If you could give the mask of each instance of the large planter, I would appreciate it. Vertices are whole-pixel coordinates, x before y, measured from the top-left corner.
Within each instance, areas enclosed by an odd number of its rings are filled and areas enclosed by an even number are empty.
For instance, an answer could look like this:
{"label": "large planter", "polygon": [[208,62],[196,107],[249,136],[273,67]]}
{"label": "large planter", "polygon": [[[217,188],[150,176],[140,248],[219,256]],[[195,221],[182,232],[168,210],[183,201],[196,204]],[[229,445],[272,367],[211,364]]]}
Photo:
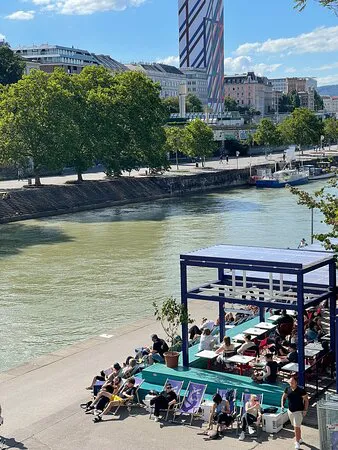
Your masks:
{"label": "large planter", "polygon": [[167,367],[172,368],[177,368],[178,366],[178,362],[180,354],[179,352],[166,352],[165,354],[164,352],[164,357]]}

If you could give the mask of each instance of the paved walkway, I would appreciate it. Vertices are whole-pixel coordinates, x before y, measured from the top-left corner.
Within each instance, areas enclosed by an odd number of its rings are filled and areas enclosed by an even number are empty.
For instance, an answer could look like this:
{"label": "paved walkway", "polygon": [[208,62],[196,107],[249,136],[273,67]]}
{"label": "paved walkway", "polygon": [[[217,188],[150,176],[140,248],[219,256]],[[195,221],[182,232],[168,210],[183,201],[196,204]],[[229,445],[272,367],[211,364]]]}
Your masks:
{"label": "paved walkway", "polygon": [[[229,170],[249,168],[250,166],[269,164],[283,161],[283,153],[274,153],[266,157],[263,155],[238,158],[233,157],[229,159],[228,165],[224,159],[222,164],[219,160],[207,161],[205,169],[201,167],[197,168],[194,163],[179,164],[179,169],[178,171],[176,165],[172,165],[170,171],[165,173],[168,175],[183,175],[197,173],[211,170]],[[73,174],[71,175],[67,175],[46,177],[42,177],[41,180],[42,184],[49,185],[59,185],[67,182],[76,180],[77,176]],[[5,181],[0,181],[0,191],[3,190],[18,189],[27,184],[27,180],[20,181],[14,180],[7,180]],[[101,171],[95,172],[85,173],[83,179],[88,181],[95,180],[102,180],[107,176]],[[302,158],[304,161],[322,155],[322,153],[311,151],[304,151],[304,154]],[[325,156],[338,155],[338,151],[337,146],[331,146],[331,152],[327,147],[325,150]],[[131,176],[136,177],[146,175],[147,171],[148,170],[143,168],[138,171],[132,171]],[[124,173],[124,176],[128,177],[130,173]]]}
{"label": "paved walkway", "polygon": [[[156,332],[162,336],[160,325],[151,318],[147,318],[103,335],[66,347],[21,366],[0,374],[0,400],[3,407],[5,422],[0,431],[7,441],[7,448],[38,450],[50,449],[54,450],[139,449],[184,449],[223,448],[230,446],[245,450],[256,448],[257,443],[248,438],[246,442],[238,442],[235,432],[219,441],[204,443],[200,425],[194,427],[169,424],[162,426],[149,420],[143,409],[135,409],[131,416],[108,416],[104,422],[97,424],[92,423],[92,416],[85,415],[78,405],[90,398],[84,388],[90,383],[92,376],[115,361],[122,361],[138,346],[149,343],[151,333]],[[284,430],[275,437],[262,433],[259,448],[266,449],[280,449],[293,448],[292,435],[291,430]],[[206,305],[201,302],[192,302],[191,314],[198,322],[203,315],[214,319],[217,315],[216,305]],[[312,428],[304,427],[304,438],[307,445],[303,448],[315,450],[319,448],[318,431]]]}

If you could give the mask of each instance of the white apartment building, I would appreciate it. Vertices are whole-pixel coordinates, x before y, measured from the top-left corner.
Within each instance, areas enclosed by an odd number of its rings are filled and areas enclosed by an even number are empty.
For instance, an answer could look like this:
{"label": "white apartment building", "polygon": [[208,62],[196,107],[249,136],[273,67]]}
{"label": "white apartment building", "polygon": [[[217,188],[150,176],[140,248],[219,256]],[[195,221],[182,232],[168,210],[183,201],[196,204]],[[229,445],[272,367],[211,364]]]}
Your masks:
{"label": "white apartment building", "polygon": [[289,77],[285,78],[278,78],[269,80],[271,83],[274,91],[280,91],[285,94],[290,94],[295,91],[297,92],[306,92],[311,89],[317,90],[317,80],[313,78],[307,77]]}
{"label": "white apartment building", "polygon": [[138,71],[143,73],[149,77],[153,82],[161,84],[161,91],[160,98],[173,97],[178,97],[179,93],[179,85],[186,83],[186,78],[184,73],[180,70],[177,67],[160,63],[154,63],[150,64],[142,63],[135,63],[131,64],[126,64],[127,69],[134,71]]}
{"label": "white apartment building", "polygon": [[336,96],[330,96],[324,95],[320,97],[322,97],[324,105],[324,112],[331,113],[338,113],[338,97]]}

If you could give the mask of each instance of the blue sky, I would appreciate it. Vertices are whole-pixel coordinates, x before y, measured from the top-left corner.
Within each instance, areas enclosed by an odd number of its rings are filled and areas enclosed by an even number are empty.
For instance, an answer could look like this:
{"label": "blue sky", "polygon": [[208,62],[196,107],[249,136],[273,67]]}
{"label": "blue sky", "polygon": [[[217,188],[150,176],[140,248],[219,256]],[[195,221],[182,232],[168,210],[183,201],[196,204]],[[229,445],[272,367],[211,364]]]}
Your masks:
{"label": "blue sky", "polygon": [[[12,46],[50,43],[84,48],[94,52],[109,54],[114,58],[123,62],[140,61],[157,61],[162,60],[177,63],[178,47],[177,14],[177,0],[0,0],[0,35],[5,36]],[[252,70],[270,77],[289,76],[317,76],[320,85],[338,83],[338,17],[328,10],[317,5],[314,0],[309,0],[309,6],[302,14],[294,11],[292,0],[225,0],[225,63],[226,73],[237,73]]]}

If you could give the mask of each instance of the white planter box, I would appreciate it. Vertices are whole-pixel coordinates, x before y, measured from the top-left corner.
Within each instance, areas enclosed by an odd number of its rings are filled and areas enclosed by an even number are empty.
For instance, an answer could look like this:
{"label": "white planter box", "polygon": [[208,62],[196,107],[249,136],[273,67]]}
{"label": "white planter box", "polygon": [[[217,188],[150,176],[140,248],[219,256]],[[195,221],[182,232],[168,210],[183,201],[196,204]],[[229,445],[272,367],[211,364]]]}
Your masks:
{"label": "white planter box", "polygon": [[263,431],[267,432],[268,433],[277,433],[282,429],[284,424],[288,421],[288,416],[287,412],[283,412],[285,413],[273,414],[263,414]]}

